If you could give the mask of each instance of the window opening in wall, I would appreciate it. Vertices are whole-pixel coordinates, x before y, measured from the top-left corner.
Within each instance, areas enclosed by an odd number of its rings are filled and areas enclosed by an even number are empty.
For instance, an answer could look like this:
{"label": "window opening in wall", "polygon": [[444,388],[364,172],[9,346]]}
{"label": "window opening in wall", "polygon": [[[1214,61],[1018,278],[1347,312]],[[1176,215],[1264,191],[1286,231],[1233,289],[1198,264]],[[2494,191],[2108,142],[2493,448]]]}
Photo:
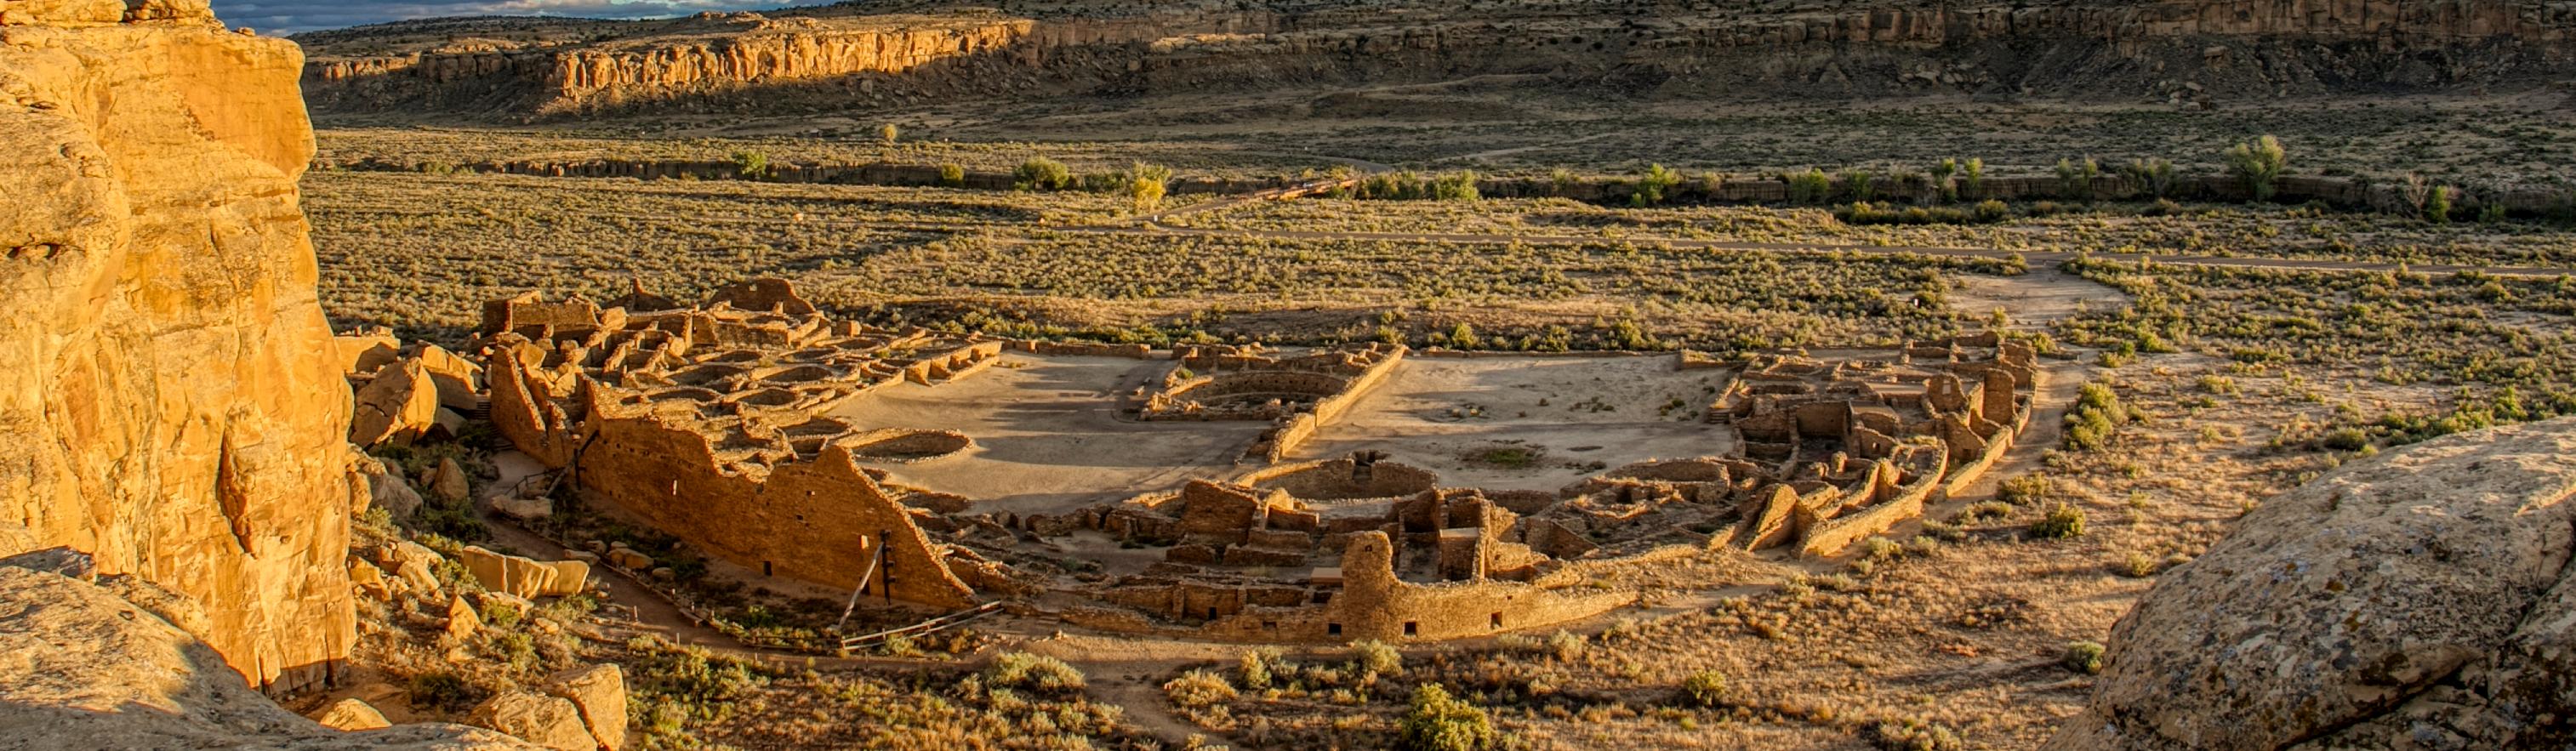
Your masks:
{"label": "window opening in wall", "polygon": [[1418,635],[1418,622],[1413,622],[1409,621],[1404,624],[1404,635],[1409,637]]}
{"label": "window opening in wall", "polygon": [[1342,625],[1338,623],[1328,623],[1328,627],[1327,631],[1328,635],[1337,636],[1342,634]]}
{"label": "window opening in wall", "polygon": [[1498,629],[1503,627],[1504,623],[1504,618],[1502,613],[1498,612],[1490,613],[1490,627]]}

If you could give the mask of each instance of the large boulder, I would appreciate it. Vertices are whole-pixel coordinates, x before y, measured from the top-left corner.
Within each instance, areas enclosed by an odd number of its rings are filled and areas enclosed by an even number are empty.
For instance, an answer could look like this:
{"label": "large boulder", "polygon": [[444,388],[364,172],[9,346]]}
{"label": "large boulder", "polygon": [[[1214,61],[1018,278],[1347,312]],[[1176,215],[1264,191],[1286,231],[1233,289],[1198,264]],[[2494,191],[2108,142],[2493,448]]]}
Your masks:
{"label": "large boulder", "polygon": [[459,412],[475,412],[481,401],[483,370],[481,366],[458,355],[433,344],[418,344],[411,357],[421,364],[437,393],[437,401],[442,407]]}
{"label": "large boulder", "polygon": [[433,426],[440,408],[439,393],[419,359],[406,359],[400,363],[382,368],[354,394],[354,410],[348,441],[363,447],[372,447],[382,444],[408,445]]}
{"label": "large boulder", "polygon": [[379,729],[392,726],[382,713],[373,706],[362,700],[354,698],[343,698],[326,707],[314,716],[315,721],[323,726],[346,731],[359,731]]}
{"label": "large boulder", "polygon": [[625,746],[628,715],[628,702],[622,669],[614,664],[600,664],[561,671],[547,678],[547,689],[549,693],[572,701],[580,711],[586,728],[599,745],[609,751],[618,751]]}
{"label": "large boulder", "polygon": [[406,479],[398,464],[360,453],[352,466],[352,513],[361,513],[368,507],[384,508],[392,518],[401,519],[410,517],[422,503],[422,498]]}
{"label": "large boulder", "polygon": [[0,749],[131,750],[190,748],[248,748],[314,751],[325,749],[525,749],[529,746],[496,733],[448,724],[405,725],[362,732],[342,732],[299,716],[260,695],[206,643],[108,588],[54,573],[0,565]]}
{"label": "large boulder", "polygon": [[588,566],[577,561],[543,562],[528,558],[500,553],[472,545],[460,551],[458,559],[486,589],[525,598],[568,595],[581,591],[588,577]]}
{"label": "large boulder", "polygon": [[2112,630],[2106,668],[2090,707],[2047,744],[2053,749],[2257,751],[2344,748],[2485,749],[2564,749],[2576,747],[2576,580],[2568,566],[2576,532],[2576,417],[2444,438],[2344,468],[2266,503],[2201,558],[2167,573]]}
{"label": "large boulder", "polygon": [[463,503],[469,498],[471,489],[467,474],[452,457],[443,457],[429,474],[427,483],[432,493],[444,502],[452,505]]}
{"label": "large boulder", "polygon": [[472,724],[502,732],[546,748],[564,751],[596,751],[597,743],[585,726],[580,708],[571,700],[524,690],[508,690],[495,695],[472,710],[468,718]]}

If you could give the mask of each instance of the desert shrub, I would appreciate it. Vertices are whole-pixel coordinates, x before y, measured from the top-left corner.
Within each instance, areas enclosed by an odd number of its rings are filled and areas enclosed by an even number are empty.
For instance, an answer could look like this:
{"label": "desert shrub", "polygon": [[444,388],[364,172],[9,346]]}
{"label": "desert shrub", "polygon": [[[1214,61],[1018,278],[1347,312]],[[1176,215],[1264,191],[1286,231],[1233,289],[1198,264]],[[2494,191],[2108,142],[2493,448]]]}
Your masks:
{"label": "desert shrub", "polygon": [[1379,640],[1362,640],[1352,644],[1354,660],[1365,673],[1386,676],[1400,675],[1403,671],[1403,658],[1401,652],[1394,647]]}
{"label": "desert shrub", "polygon": [[2076,641],[2068,644],[2061,658],[2061,665],[2074,672],[2085,674],[2098,674],[2103,666],[2103,659],[2106,649],[2104,645],[2090,641]]}
{"label": "desert shrub", "polygon": [[1971,158],[1960,165],[1960,195],[1964,197],[1984,198],[1984,165],[1981,158]]}
{"label": "desert shrub", "polygon": [[1938,200],[1945,203],[1957,200],[1958,192],[1954,179],[1961,169],[1957,158],[1943,158],[1930,169],[1929,173]]}
{"label": "desert shrub", "polygon": [[1071,188],[1075,183],[1075,178],[1070,169],[1062,163],[1045,157],[1031,157],[1018,166],[1013,173],[1015,189],[1026,191],[1044,190],[1055,191]]}
{"label": "desert shrub", "polygon": [[2160,566],[2159,560],[2142,552],[2130,551],[2117,568],[2119,572],[2133,578],[2144,578],[2154,575]]}
{"label": "desert shrub", "polygon": [[2029,536],[2036,539],[2063,539],[2085,535],[2086,517],[2082,510],[2068,503],[2059,503],[2050,508],[2045,516],[2032,522],[2028,529]]}
{"label": "desert shrub", "polygon": [[1503,738],[1493,725],[1485,710],[1465,700],[1452,697],[1442,685],[1433,683],[1420,686],[1411,696],[1410,707],[1400,724],[1400,747],[1412,751],[1482,751],[1499,747]]}
{"label": "desert shrub", "polygon": [[1559,661],[1572,661],[1581,657],[1586,650],[1587,642],[1583,637],[1564,630],[1560,630],[1547,637],[1545,645],[1549,654]]}
{"label": "desert shrub", "polygon": [[1792,175],[1787,178],[1790,201],[1795,204],[1821,204],[1827,202],[1833,194],[1833,185],[1830,177],[1820,169],[1812,168],[1805,172]]}
{"label": "desert shrub", "polygon": [[2101,171],[2098,162],[2089,156],[2079,161],[2071,159],[2061,159],[2055,168],[2060,183],[2059,194],[2063,197],[2089,202],[2095,199],[2094,184]]}
{"label": "desert shrub", "polygon": [[1864,540],[1864,545],[1866,549],[1866,558],[1874,560],[1880,560],[1897,558],[1902,556],[1904,552],[1903,545],[1883,536],[1872,536]]}
{"label": "desert shrub", "polygon": [[1281,651],[1275,647],[1258,647],[1244,651],[1239,659],[1238,672],[1245,688],[1257,690],[1270,688],[1274,682],[1276,672],[1273,668],[1279,666],[1285,661]]}
{"label": "desert shrub", "polygon": [[452,712],[464,709],[474,700],[474,689],[461,677],[448,671],[433,671],[414,675],[408,682],[409,701],[416,707]]}
{"label": "desert shrub", "polygon": [[880,140],[887,145],[893,145],[900,139],[900,129],[895,123],[884,123],[879,130]]}
{"label": "desert shrub", "polygon": [[1481,197],[1477,187],[1478,174],[1470,170],[1444,174],[1432,180],[1429,187],[1429,199],[1442,201],[1475,201]]}
{"label": "desert shrub", "polygon": [[1724,675],[1714,670],[1696,672],[1680,683],[1675,700],[1685,706],[1704,708],[1714,708],[1722,705],[1726,697],[1728,686]]}
{"label": "desert shrub", "polygon": [[1667,191],[1682,181],[1680,175],[1659,164],[1652,164],[1640,179],[1631,195],[1631,205],[1642,207],[1660,205],[1668,199]]}
{"label": "desert shrub", "polygon": [[1009,651],[998,654],[993,663],[984,670],[982,677],[988,686],[1000,688],[1021,688],[1045,691],[1076,690],[1085,687],[1085,678],[1080,671],[1056,658],[1019,651]]}
{"label": "desert shrub", "polygon": [[2270,201],[2276,192],[2275,183],[2285,170],[2287,157],[2285,148],[2273,135],[2263,135],[2251,141],[2236,144],[2225,153],[2224,158],[2230,172],[2246,185],[2255,201]]}
{"label": "desert shrub", "polygon": [[736,169],[737,176],[746,179],[758,179],[770,176],[775,171],[770,158],[765,152],[755,151],[737,151],[731,157]]}
{"label": "desert shrub", "polygon": [[2359,451],[2371,445],[2371,436],[2367,431],[2354,427],[2345,427],[2328,433],[2319,440],[2325,448],[2341,451]]}
{"label": "desert shrub", "polygon": [[1997,499],[2016,505],[2037,505],[2055,497],[2056,481],[2042,473],[2033,472],[2008,479],[1998,485]]}
{"label": "desert shrub", "polygon": [[2066,414],[2065,441],[2068,447],[2088,451],[2099,450],[2107,446],[2110,438],[2118,426],[2129,423],[2134,417],[2109,387],[2099,383],[2088,383],[2081,387],[2078,401]]}
{"label": "desert shrub", "polygon": [[1875,175],[1866,169],[1852,168],[1844,170],[1841,176],[1842,193],[1850,200],[1858,202],[1871,201],[1875,195]]}
{"label": "desert shrub", "polygon": [[965,187],[965,171],[962,165],[952,162],[939,165],[939,182],[943,187],[960,188]]}
{"label": "desert shrub", "polygon": [[1126,173],[1126,187],[1128,191],[1128,199],[1137,211],[1152,211],[1162,205],[1162,193],[1170,188],[1172,181],[1172,168],[1159,165],[1148,165],[1144,162],[1136,162]]}
{"label": "desert shrub", "polygon": [[486,625],[504,629],[514,627],[520,620],[523,615],[517,605],[506,601],[489,601],[480,610],[479,615]]}
{"label": "desert shrub", "polygon": [[1163,684],[1162,687],[1169,699],[1176,705],[1188,708],[1199,708],[1231,702],[1239,696],[1238,692],[1222,675],[1206,670],[1193,669]]}
{"label": "desert shrub", "polygon": [[1878,723],[1871,730],[1870,739],[1874,747],[1888,751],[1954,751],[1967,748],[1965,741],[1952,728],[1915,717]]}
{"label": "desert shrub", "polygon": [[2450,220],[2457,192],[2449,186],[2436,186],[2431,189],[2427,196],[2423,210],[2423,220],[2437,224],[2447,224]]}
{"label": "desert shrub", "polygon": [[2159,200],[2158,210],[2168,215],[2178,212],[2166,208],[2171,203],[2165,199],[2171,190],[2174,170],[2171,161],[2160,158],[2140,158],[2132,161],[2124,170],[2126,174],[2146,196]]}

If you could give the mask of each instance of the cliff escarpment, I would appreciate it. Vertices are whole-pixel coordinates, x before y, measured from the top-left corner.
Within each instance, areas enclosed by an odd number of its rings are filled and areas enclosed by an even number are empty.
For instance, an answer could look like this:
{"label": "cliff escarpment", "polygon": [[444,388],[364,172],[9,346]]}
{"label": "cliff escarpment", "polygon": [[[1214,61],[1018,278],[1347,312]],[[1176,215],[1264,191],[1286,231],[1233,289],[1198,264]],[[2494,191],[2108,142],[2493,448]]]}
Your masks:
{"label": "cliff escarpment", "polygon": [[1346,83],[1427,81],[1486,74],[1532,74],[1625,95],[1680,97],[1764,95],[1826,97],[1929,91],[2115,96],[2161,95],[2160,85],[2233,92],[2416,90],[2508,84],[2569,66],[2576,4],[2565,0],[2462,0],[2428,3],[2381,0],[2178,0],[2144,3],[2069,0],[2035,3],[1816,2],[1763,10],[1607,0],[1527,0],[1458,4],[1279,1],[1236,4],[1176,3],[1141,9],[1105,3],[1002,3],[1000,10],[908,3],[905,14],[870,14],[851,6],[615,24],[593,21],[549,31],[548,21],[484,19],[483,26],[422,35],[397,24],[306,36],[318,51],[305,82],[318,108],[359,113],[424,104],[452,111],[520,116],[597,112],[641,102],[691,102],[682,109],[851,109],[1013,94],[1123,95]]}
{"label": "cliff escarpment", "polygon": [[0,6],[0,234],[0,515],[0,554],[65,545],[92,554],[102,574],[132,574],[195,601],[207,616],[201,636],[253,683],[284,691],[327,680],[354,640],[353,604],[344,566],[348,541],[349,398],[315,294],[316,262],[295,186],[315,148],[296,83],[303,60],[296,44],[223,30],[202,0],[56,0]]}

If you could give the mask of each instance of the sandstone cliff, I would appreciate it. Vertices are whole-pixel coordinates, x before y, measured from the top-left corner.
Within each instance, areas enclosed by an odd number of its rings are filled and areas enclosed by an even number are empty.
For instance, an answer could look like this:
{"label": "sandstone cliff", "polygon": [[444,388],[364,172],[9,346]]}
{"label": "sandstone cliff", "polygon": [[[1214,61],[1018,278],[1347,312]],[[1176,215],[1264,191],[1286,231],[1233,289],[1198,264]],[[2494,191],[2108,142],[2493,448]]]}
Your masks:
{"label": "sandstone cliff", "polygon": [[314,148],[295,81],[303,59],[294,43],[224,31],[200,0],[40,0],[0,4],[0,265],[0,472],[0,526],[23,527],[14,544],[0,534],[0,555],[31,546],[65,545],[92,553],[105,574],[132,573],[197,601],[207,616],[203,637],[250,681],[287,690],[326,678],[355,636],[346,574],[349,398],[315,294],[316,263],[295,186]]}
{"label": "sandstone cliff", "polygon": [[2265,504],[2204,556],[2165,575],[2113,629],[2104,672],[2090,707],[2048,744],[2052,749],[2122,751],[2374,748],[2461,749],[2567,749],[2576,742],[2576,574],[2576,465],[2576,418],[2448,437],[2340,470]]}
{"label": "sandstone cliff", "polygon": [[1339,0],[1134,4],[1029,0],[999,3],[1001,12],[918,2],[912,15],[868,15],[841,7],[619,24],[596,21],[547,33],[558,21],[493,21],[496,39],[405,45],[386,39],[400,30],[330,32],[309,38],[319,51],[304,80],[318,108],[355,112],[421,105],[515,116],[585,112],[650,101],[697,109],[860,108],[1011,94],[1241,93],[1249,86],[1436,80],[1482,74],[1539,74],[1585,90],[1672,97],[1769,95],[1827,97],[1915,92],[2018,93],[2129,97],[2162,95],[2157,85],[2190,82],[2202,90],[2272,94],[2284,91],[2537,85],[2536,72],[2567,69],[2576,3],[2565,0],[2462,0],[2434,3],[2379,0],[2202,0],[1943,3],[1837,0],[1758,10],[1611,0],[1532,0],[1473,4]]}

